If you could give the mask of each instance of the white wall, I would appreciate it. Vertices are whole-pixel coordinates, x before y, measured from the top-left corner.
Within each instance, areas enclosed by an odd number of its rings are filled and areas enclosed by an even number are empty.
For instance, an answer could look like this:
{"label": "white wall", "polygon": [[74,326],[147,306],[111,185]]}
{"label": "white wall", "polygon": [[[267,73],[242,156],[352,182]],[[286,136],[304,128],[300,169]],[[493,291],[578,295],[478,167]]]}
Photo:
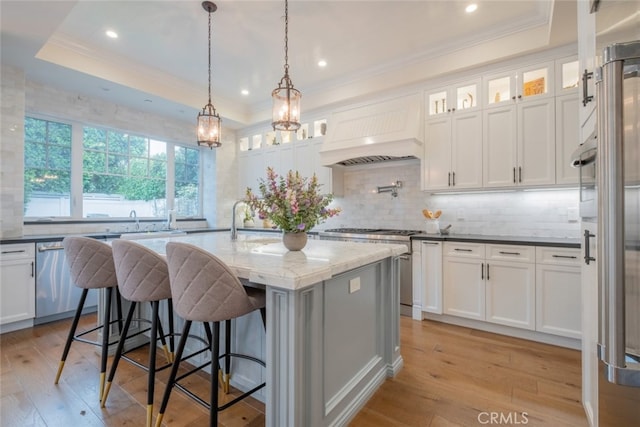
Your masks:
{"label": "white wall", "polygon": [[[499,192],[492,193],[448,194],[432,194],[420,191],[420,163],[415,161],[372,166],[347,168],[344,173],[345,185],[345,196],[334,200],[334,205],[344,209],[340,215],[320,225],[318,229],[338,227],[388,228],[425,230],[426,224],[421,210],[425,208],[434,211],[439,209],[443,211],[440,221],[441,226],[452,224],[451,233],[489,235],[558,237],[579,238],[579,221],[569,222],[567,209],[578,207],[578,189]],[[398,197],[393,197],[388,193],[376,193],[376,187],[390,184],[397,180],[402,181],[403,187],[398,190]],[[459,213],[465,218],[459,220]]]}
{"label": "white wall", "polygon": [[0,237],[4,238],[21,236],[23,232],[22,214],[24,201],[24,186],[23,182],[24,170],[24,151],[23,147],[24,133],[23,129],[25,105],[25,77],[23,71],[15,68],[2,65],[0,69],[1,81],[0,103],[2,107],[0,117]]}

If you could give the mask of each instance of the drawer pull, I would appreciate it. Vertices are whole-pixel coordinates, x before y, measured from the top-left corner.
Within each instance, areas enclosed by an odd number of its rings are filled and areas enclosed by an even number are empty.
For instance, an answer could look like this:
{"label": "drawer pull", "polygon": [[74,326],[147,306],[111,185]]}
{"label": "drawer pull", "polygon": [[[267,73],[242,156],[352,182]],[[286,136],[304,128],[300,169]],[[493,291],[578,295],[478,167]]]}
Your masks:
{"label": "drawer pull", "polygon": [[2,251],[2,254],[11,254],[22,253],[26,253],[26,250],[22,249],[24,250],[16,250]]}
{"label": "drawer pull", "polygon": [[572,259],[577,259],[577,257],[575,256],[559,255],[555,255],[555,254],[551,256],[554,258]]}
{"label": "drawer pull", "polygon": [[487,281],[490,280],[490,267],[489,263],[487,263],[486,270],[486,277]]}
{"label": "drawer pull", "polygon": [[437,242],[422,242],[423,244],[434,245],[438,245],[441,243]]}
{"label": "drawer pull", "polygon": [[33,264],[35,264],[32,260],[31,265],[31,277],[35,277],[35,265]]}
{"label": "drawer pull", "polygon": [[482,263],[481,266],[481,280],[484,280],[484,263]]}
{"label": "drawer pull", "polygon": [[454,251],[463,252],[472,252],[472,249],[468,249],[454,248]]}
{"label": "drawer pull", "polygon": [[511,252],[503,251],[498,252],[503,255],[516,255],[518,256],[522,254],[518,252]]}

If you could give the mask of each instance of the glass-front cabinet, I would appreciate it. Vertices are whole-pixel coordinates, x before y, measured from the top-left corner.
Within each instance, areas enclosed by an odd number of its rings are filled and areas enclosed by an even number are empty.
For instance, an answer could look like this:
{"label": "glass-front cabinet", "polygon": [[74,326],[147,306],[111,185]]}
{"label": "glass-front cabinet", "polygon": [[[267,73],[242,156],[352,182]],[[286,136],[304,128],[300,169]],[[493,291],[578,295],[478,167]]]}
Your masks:
{"label": "glass-front cabinet", "polygon": [[577,56],[568,57],[556,60],[556,95],[560,95],[572,93],[577,93],[580,75],[579,68],[579,64]]}
{"label": "glass-front cabinet", "polygon": [[473,110],[478,108],[482,105],[480,99],[480,79],[464,82],[428,92],[426,96],[427,104],[427,117],[432,117],[441,114],[459,111]]}
{"label": "glass-front cabinet", "polygon": [[505,105],[510,102],[541,98],[554,95],[554,62],[550,61],[545,63],[486,76],[484,79],[484,84],[486,96],[486,106],[491,107]]}

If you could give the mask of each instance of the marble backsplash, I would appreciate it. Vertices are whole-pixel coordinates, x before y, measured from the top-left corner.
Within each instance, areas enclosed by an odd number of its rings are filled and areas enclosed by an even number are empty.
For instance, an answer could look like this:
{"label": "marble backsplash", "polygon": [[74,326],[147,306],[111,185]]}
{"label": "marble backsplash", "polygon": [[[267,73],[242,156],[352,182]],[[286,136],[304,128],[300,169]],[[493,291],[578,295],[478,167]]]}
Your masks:
{"label": "marble backsplash", "polygon": [[[433,211],[442,210],[440,221],[442,227],[452,223],[451,234],[466,234],[579,238],[580,223],[569,215],[577,211],[578,205],[578,188],[567,189],[487,192],[473,192],[462,194],[431,194],[420,190],[420,164],[416,161],[347,168],[344,174],[344,196],[335,199],[333,204],[344,210],[338,217],[332,218],[316,228],[320,229],[346,227],[411,229],[425,230],[426,223],[421,210],[425,208]],[[402,188],[398,189],[398,197],[392,197],[390,193],[377,193],[377,187],[391,184],[398,180],[402,182]]]}

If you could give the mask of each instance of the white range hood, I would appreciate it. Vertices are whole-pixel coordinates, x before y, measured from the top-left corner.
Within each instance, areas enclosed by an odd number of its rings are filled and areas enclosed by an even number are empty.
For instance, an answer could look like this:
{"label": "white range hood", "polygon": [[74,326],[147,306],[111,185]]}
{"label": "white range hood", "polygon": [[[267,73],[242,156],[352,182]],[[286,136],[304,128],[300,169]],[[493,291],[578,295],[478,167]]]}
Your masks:
{"label": "white range hood", "polygon": [[421,159],[423,151],[422,134],[422,101],[419,93],[364,106],[336,112],[329,117],[327,125],[327,133],[320,152],[321,161],[324,166],[369,164],[383,161],[411,159]]}

